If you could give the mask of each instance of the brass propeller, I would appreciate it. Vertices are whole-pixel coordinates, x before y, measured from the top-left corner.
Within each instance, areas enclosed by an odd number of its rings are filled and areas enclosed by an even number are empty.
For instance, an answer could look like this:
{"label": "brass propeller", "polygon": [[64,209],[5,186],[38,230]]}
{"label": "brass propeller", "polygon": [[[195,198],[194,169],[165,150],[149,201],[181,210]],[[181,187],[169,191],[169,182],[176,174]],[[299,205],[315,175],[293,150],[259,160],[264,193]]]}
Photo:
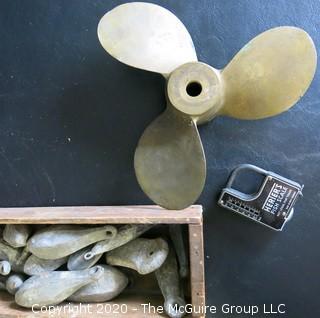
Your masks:
{"label": "brass propeller", "polygon": [[223,70],[218,70],[204,63],[198,62],[195,50],[190,35],[180,20],[169,11],[157,5],[140,2],[134,2],[121,5],[108,12],[100,21],[98,28],[98,36],[102,45],[108,53],[121,62],[137,68],[160,73],[167,79],[167,109],[146,128],[136,148],[134,164],[137,178],[143,190],[154,202],[168,209],[182,209],[194,203],[201,193],[205,182],[206,172],[205,157],[197,126],[219,115],[223,115],[241,119],[260,119],[276,115],[287,110],[301,98],[308,88],[316,71],[317,57],[316,50],[312,40],[306,32],[296,27],[278,27],[267,31],[259,35],[243,47]]}

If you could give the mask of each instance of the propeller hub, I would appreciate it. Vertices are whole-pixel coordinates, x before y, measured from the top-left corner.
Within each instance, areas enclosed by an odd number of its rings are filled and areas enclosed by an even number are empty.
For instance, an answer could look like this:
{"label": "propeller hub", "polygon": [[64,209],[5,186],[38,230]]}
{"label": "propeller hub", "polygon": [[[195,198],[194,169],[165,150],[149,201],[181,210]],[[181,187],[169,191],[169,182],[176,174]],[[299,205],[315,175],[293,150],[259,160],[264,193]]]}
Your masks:
{"label": "propeller hub", "polygon": [[184,64],[173,71],[168,79],[167,88],[167,93],[169,101],[177,110],[194,118],[198,123],[202,123],[213,118],[217,113],[222,105],[223,97],[223,93],[221,77],[219,71],[204,63],[198,62],[192,62]]}

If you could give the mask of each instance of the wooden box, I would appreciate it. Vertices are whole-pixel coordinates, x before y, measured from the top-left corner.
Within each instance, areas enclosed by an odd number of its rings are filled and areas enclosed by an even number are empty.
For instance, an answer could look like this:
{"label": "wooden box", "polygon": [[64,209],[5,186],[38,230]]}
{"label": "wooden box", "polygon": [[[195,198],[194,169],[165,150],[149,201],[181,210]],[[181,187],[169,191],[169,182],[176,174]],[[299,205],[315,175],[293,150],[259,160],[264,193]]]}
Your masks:
{"label": "wooden box", "polygon": [[[80,207],[58,207],[0,208],[0,224],[53,224],[138,224],[185,224],[188,228],[190,264],[190,273],[191,299],[192,305],[198,308],[203,308],[205,303],[204,261],[203,240],[202,213],[202,206],[195,205],[181,211],[176,211],[166,210],[156,206],[102,206]],[[74,308],[73,315],[71,309],[65,313],[61,312],[50,316],[49,312],[38,313],[34,313],[30,310],[19,307],[14,302],[13,297],[3,292],[0,295],[0,317],[20,318],[43,317],[61,317],[65,318],[70,317],[128,317],[132,318],[145,317],[165,317],[165,314],[154,313],[152,309],[147,315],[140,304],[150,303],[154,306],[163,306],[163,298],[160,296],[151,296],[147,299],[137,295],[121,295],[113,301],[108,303],[107,307],[102,307],[106,304],[89,304],[89,307],[81,308]],[[192,317],[204,317],[204,314],[193,314]],[[124,310],[118,306],[124,304]]]}

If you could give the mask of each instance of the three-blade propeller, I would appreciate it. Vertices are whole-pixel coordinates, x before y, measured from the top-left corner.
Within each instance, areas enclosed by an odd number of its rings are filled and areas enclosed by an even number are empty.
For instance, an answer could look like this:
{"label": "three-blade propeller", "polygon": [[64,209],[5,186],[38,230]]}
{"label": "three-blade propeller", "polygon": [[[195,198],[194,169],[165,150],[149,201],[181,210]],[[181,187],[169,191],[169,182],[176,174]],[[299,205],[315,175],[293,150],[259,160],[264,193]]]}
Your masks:
{"label": "three-blade propeller", "polygon": [[305,31],[295,27],[278,27],[267,31],[259,35],[243,47],[223,70],[218,70],[206,64],[198,62],[194,46],[190,35],[180,20],[169,11],[157,5],[139,2],[134,2],[121,5],[108,12],[100,21],[98,28],[98,36],[102,45],[108,53],[121,62],[137,68],[160,73],[167,79],[167,109],[146,128],[137,146],[134,162],[137,179],[143,190],[154,202],[168,209],[182,209],[194,203],[202,192],[206,176],[206,162],[201,141],[196,125],[210,120],[219,115],[223,115],[241,119],[260,119],[276,115],[289,109],[304,95],[312,80],[316,69],[317,55],[312,39]]}

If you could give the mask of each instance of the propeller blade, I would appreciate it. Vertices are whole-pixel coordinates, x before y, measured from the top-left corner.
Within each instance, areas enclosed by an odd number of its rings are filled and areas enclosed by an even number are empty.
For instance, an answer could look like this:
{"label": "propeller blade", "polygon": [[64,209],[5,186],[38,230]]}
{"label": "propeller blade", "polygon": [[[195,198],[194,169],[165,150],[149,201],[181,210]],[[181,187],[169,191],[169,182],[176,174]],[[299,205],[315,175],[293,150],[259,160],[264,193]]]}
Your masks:
{"label": "propeller blade", "polygon": [[103,47],[108,53],[121,62],[137,68],[164,74],[166,76],[179,66],[187,62],[197,61],[195,49],[190,35],[185,27],[179,19],[172,13],[166,9],[155,4],[139,2],[121,4],[103,16],[98,25],[98,37]]}
{"label": "propeller blade", "polygon": [[206,166],[204,152],[196,125],[191,118],[180,114],[169,105],[166,110],[147,127],[142,136],[138,144],[135,154],[134,162],[136,175],[139,183],[144,192],[157,204],[168,209],[175,209],[179,210],[187,207],[195,202],[201,193],[204,186],[206,174]]}
{"label": "propeller blade", "polygon": [[309,35],[304,31],[295,27],[279,27],[267,31],[257,36],[241,49],[222,72],[222,76],[225,86],[225,102],[220,114],[242,119],[258,119],[273,116],[287,110],[297,102],[304,94],[308,88],[313,78],[315,72],[317,61],[317,53],[313,42]]}

